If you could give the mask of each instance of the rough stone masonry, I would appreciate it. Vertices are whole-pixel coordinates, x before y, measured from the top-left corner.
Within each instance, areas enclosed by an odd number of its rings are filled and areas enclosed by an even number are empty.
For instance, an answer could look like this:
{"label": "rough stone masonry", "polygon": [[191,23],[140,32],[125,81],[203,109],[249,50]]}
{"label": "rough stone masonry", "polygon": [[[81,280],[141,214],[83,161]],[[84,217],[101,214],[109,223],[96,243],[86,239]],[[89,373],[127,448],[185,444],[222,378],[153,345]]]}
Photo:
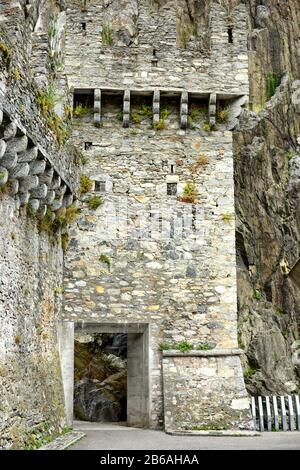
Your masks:
{"label": "rough stone masonry", "polygon": [[[127,2],[127,10],[120,11],[115,2],[67,2],[66,73],[70,90],[74,93],[74,123],[72,140],[85,154],[84,174],[92,181],[90,187],[81,197],[82,211],[76,227],[71,232],[70,247],[65,262],[65,286],[63,318],[87,329],[91,324],[94,331],[109,331],[112,324],[119,333],[137,325],[148,331],[147,348],[135,358],[143,362],[144,371],[128,379],[147,383],[128,397],[128,401],[139,401],[141,392],[148,396],[137,413],[143,414],[143,422],[128,415],[129,422],[154,428],[162,426],[168,431],[176,429],[210,429],[245,428],[249,427],[249,403],[244,383],[237,340],[236,274],[233,167],[231,130],[248,97],[247,12],[243,4],[229,12],[214,2],[208,14],[209,44],[202,53],[201,28],[185,32],[185,44],[178,44],[177,18],[179,2],[168,1],[159,3],[143,0]],[[88,203],[102,197],[103,204],[93,209]]]}

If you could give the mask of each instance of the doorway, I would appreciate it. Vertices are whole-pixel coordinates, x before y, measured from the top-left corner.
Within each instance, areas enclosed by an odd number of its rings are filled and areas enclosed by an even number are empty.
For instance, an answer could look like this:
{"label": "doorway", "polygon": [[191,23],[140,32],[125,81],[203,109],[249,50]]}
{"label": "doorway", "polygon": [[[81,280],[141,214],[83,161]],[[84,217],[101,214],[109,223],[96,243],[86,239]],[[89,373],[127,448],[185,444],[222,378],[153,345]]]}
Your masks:
{"label": "doorway", "polygon": [[149,426],[150,401],[149,390],[149,324],[137,323],[122,324],[94,323],[80,322],[81,323],[63,322],[60,331],[60,351],[65,400],[65,406],[68,425],[72,424],[73,418],[99,422],[125,422],[128,426],[145,428]]}

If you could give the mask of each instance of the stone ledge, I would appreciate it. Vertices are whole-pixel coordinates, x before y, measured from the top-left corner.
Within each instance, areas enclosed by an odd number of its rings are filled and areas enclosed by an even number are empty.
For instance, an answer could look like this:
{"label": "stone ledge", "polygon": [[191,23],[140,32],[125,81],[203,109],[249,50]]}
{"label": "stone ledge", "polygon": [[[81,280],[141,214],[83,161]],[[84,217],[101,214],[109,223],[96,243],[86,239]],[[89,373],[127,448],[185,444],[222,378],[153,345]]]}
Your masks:
{"label": "stone ledge", "polygon": [[167,350],[163,351],[163,357],[206,357],[229,356],[233,356],[240,355],[244,354],[244,350],[236,348],[238,349],[222,349],[200,350],[192,350],[187,352],[183,352],[176,350]]}
{"label": "stone ledge", "polygon": [[243,437],[261,437],[261,433],[255,431],[239,430],[198,430],[176,431],[169,431],[165,430],[166,434],[177,436],[214,436]]}
{"label": "stone ledge", "polygon": [[79,431],[72,431],[62,436],[58,437],[53,441],[52,442],[41,447],[37,450],[64,450],[74,444],[81,439],[87,435],[83,432]]}

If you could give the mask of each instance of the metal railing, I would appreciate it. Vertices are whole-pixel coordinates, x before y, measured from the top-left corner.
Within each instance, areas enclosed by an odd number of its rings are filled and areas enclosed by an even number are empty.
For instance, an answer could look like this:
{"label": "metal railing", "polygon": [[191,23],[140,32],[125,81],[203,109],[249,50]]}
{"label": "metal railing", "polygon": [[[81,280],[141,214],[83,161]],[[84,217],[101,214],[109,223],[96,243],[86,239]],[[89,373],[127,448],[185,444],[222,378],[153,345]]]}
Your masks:
{"label": "metal railing", "polygon": [[251,398],[251,409],[255,430],[264,431],[300,431],[300,400],[299,395],[289,395],[287,396],[259,396]]}

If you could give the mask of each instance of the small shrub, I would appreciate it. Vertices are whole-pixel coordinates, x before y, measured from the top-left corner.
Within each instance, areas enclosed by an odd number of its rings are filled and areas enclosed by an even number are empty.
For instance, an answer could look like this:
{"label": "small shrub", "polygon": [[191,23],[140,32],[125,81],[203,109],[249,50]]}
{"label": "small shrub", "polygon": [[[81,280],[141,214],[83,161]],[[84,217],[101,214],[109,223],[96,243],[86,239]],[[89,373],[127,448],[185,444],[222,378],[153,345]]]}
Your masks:
{"label": "small shrub", "polygon": [[75,149],[74,154],[74,163],[77,165],[85,165],[87,163],[87,159],[83,152],[81,150]]}
{"label": "small shrub", "polygon": [[276,89],[278,85],[278,80],[277,75],[272,72],[270,72],[267,77],[267,92],[268,100],[270,100],[274,95],[276,91]]}
{"label": "small shrub", "polygon": [[211,132],[212,130],[212,125],[210,123],[206,122],[203,127],[203,130],[206,132]]}
{"label": "small shrub", "polygon": [[15,67],[12,71],[12,77],[14,81],[16,81],[20,80],[21,76],[21,75],[20,71],[18,67]]}
{"label": "small shrub", "polygon": [[95,210],[103,204],[104,202],[103,198],[100,196],[93,196],[87,200],[87,204],[89,209],[91,210]]}
{"label": "small shrub", "polygon": [[159,347],[161,351],[168,350],[170,349],[170,347],[167,343],[163,342],[161,343],[160,343]]}
{"label": "small shrub", "polygon": [[123,122],[123,111],[119,111],[116,115],[116,119],[121,122]]}
{"label": "small shrub", "polygon": [[58,229],[64,229],[66,228],[77,219],[80,213],[80,208],[77,207],[73,205],[69,206],[70,207],[60,209],[56,214],[56,217],[53,223],[54,227],[54,228],[57,232]]}
{"label": "small shrub", "polygon": [[256,373],[256,369],[252,367],[249,366],[244,372],[244,379],[247,381],[251,379],[255,374]]}
{"label": "small shrub", "polygon": [[73,108],[69,105],[65,105],[64,108],[64,112],[66,116],[66,117],[68,120],[72,120],[73,114]]}
{"label": "small shrub", "polygon": [[159,120],[154,126],[155,130],[161,130],[165,129],[165,121],[163,119],[159,119]]}
{"label": "small shrub", "polygon": [[218,110],[217,117],[217,121],[220,123],[226,123],[228,120],[229,113],[229,109],[227,108],[222,108]]}
{"label": "small shrub", "polygon": [[253,298],[257,300],[261,300],[262,296],[261,292],[259,290],[255,289],[253,289]]}
{"label": "small shrub", "polygon": [[189,114],[189,121],[190,123],[199,122],[201,117],[201,113],[199,108],[195,106],[192,105]]}
{"label": "small shrub", "polygon": [[65,286],[62,285],[55,288],[55,293],[58,294],[63,294],[65,291]]}
{"label": "small shrub", "polygon": [[62,248],[63,252],[66,252],[69,244],[69,234],[67,233],[63,233],[61,236],[61,240]]}
{"label": "small shrub", "polygon": [[213,347],[207,343],[202,343],[195,349],[200,350],[209,350],[213,349]]}
{"label": "small shrub", "polygon": [[180,199],[182,201],[180,202],[191,203],[196,203],[198,194],[196,186],[194,182],[189,182],[185,185],[183,193]]}
{"label": "small shrub", "polygon": [[54,231],[53,225],[52,214],[51,210],[48,207],[45,216],[40,218],[38,224],[40,232],[41,231],[43,231],[49,234],[50,235],[52,235]]}
{"label": "small shrub", "polygon": [[170,113],[170,109],[166,106],[160,110],[160,117],[159,122],[153,127],[157,130],[161,130],[165,129],[166,125],[165,120],[169,117]]}
{"label": "small shrub", "polygon": [[73,111],[73,116],[77,118],[87,115],[93,114],[94,110],[93,107],[86,105],[80,103],[80,104],[77,105]]}
{"label": "small shrub", "polygon": [[209,162],[208,163],[208,158],[204,155],[203,154],[199,156],[195,164],[193,165],[192,170],[194,172],[195,172],[200,168],[206,166]]}
{"label": "small shrub", "polygon": [[224,222],[229,223],[233,220],[233,215],[229,213],[223,213],[225,214],[221,214],[221,217]]}
{"label": "small shrub", "polygon": [[26,212],[27,216],[35,220],[36,218],[36,212],[35,212],[30,204],[27,204],[26,207]]}
{"label": "small shrub", "polygon": [[190,344],[185,341],[179,343],[177,343],[174,348],[174,349],[178,350],[182,352],[188,352],[192,350],[193,350],[193,345]]}
{"label": "small shrub", "polygon": [[53,112],[53,110],[55,103],[56,102],[54,89],[52,84],[50,84],[46,90],[40,90],[37,95],[37,102],[44,116],[46,116]]}
{"label": "small shrub", "polygon": [[93,186],[93,181],[86,175],[81,175],[80,180],[80,189],[79,187],[80,194],[84,194],[89,192],[92,190]]}
{"label": "small shrub", "polygon": [[100,261],[108,266],[109,270],[110,268],[111,264],[110,260],[108,256],[104,254],[101,254],[100,257]]}
{"label": "small shrub", "polygon": [[11,56],[11,50],[2,42],[0,42],[0,54],[2,55],[3,59],[7,66],[10,64]]}
{"label": "small shrub", "polygon": [[102,38],[102,43],[103,45],[107,45],[109,46],[113,44],[113,36],[111,26],[111,24],[107,22],[103,24],[101,36]]}

